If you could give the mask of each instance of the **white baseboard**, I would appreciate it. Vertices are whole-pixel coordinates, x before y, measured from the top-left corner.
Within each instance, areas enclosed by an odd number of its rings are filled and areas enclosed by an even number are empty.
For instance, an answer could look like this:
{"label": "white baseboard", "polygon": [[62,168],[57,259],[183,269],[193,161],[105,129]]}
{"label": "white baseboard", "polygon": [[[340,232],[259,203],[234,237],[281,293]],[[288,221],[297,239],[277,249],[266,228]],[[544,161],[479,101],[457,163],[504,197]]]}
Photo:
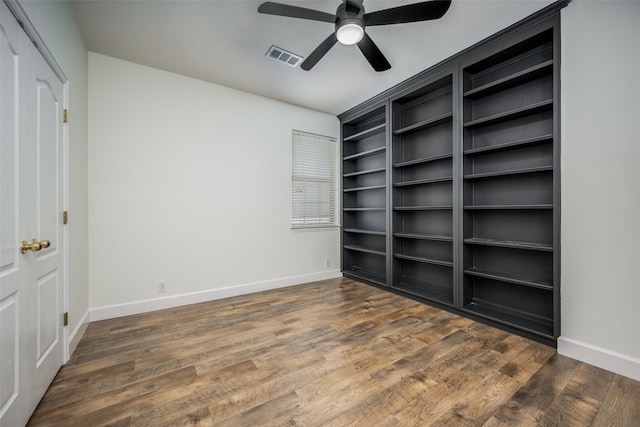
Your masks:
{"label": "white baseboard", "polygon": [[73,354],[80,340],[84,334],[89,324],[89,319],[90,313],[88,309],[79,321],[78,325],[74,329],[69,335],[68,341],[69,357]]}
{"label": "white baseboard", "polygon": [[573,339],[560,336],[557,341],[557,349],[558,353],[627,377],[635,380],[640,381],[640,359],[635,358]]}
{"label": "white baseboard", "polygon": [[322,272],[251,283],[184,294],[170,296],[154,299],[137,301],[114,305],[90,308],[90,321],[96,321],[103,320],[158,310],[237,296],[296,285],[317,281],[342,277],[341,270],[332,270],[330,271]]}

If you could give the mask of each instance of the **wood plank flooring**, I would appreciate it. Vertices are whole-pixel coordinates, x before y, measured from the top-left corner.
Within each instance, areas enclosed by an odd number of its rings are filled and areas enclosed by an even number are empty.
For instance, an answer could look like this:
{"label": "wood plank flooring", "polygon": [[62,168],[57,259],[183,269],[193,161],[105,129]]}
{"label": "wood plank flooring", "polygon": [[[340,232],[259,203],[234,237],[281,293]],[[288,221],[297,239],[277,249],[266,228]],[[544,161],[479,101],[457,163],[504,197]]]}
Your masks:
{"label": "wood plank flooring", "polygon": [[553,348],[348,279],[336,279],[250,295],[92,323],[69,361],[60,371],[29,422],[29,426],[301,426],[489,426],[504,425],[585,426],[640,426],[640,383],[556,354]]}

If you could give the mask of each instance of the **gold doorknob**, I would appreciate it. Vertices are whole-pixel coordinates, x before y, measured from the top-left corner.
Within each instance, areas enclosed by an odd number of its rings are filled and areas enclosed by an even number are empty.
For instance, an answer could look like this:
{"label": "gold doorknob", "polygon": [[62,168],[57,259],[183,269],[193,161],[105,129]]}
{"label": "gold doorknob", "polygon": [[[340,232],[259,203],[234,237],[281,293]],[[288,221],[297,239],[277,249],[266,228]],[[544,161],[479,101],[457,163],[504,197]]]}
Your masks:
{"label": "gold doorknob", "polygon": [[25,254],[27,250],[30,250],[36,252],[42,250],[40,249],[48,248],[50,245],[50,241],[46,240],[43,240],[39,242],[32,238],[31,242],[23,241],[22,240],[20,248],[22,254]]}

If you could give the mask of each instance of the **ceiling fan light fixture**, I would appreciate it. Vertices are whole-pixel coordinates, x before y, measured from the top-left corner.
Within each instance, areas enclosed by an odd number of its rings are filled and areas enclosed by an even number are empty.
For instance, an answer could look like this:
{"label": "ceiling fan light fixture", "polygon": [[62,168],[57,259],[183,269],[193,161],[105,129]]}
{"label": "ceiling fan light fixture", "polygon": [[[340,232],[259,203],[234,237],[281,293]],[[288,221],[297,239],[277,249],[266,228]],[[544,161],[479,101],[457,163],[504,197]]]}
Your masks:
{"label": "ceiling fan light fixture", "polygon": [[337,28],[336,35],[339,42],[344,45],[353,45],[361,41],[364,35],[364,28],[356,23],[346,23]]}

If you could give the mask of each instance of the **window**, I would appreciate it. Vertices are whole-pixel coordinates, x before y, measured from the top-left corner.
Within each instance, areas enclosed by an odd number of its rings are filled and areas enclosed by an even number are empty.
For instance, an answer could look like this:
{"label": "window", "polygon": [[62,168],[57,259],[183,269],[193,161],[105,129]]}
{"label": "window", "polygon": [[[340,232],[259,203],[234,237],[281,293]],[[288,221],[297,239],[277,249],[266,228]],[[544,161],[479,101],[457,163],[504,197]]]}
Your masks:
{"label": "window", "polygon": [[336,139],[328,137],[297,131],[292,131],[293,156],[292,179],[292,228],[334,226],[336,222],[335,194],[336,190]]}

